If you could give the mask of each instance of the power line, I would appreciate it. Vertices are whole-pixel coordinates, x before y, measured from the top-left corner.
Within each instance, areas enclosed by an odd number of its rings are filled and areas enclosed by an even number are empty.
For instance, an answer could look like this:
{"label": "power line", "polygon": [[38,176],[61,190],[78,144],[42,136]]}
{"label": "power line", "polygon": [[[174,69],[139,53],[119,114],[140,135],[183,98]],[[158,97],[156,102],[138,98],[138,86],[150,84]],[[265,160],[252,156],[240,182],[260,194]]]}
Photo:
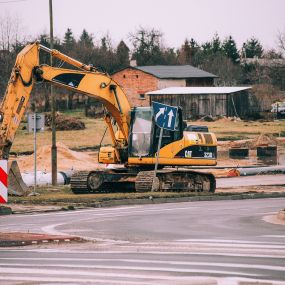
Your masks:
{"label": "power line", "polygon": [[12,0],[10,1],[0,1],[0,4],[4,4],[11,3],[24,2],[29,0]]}

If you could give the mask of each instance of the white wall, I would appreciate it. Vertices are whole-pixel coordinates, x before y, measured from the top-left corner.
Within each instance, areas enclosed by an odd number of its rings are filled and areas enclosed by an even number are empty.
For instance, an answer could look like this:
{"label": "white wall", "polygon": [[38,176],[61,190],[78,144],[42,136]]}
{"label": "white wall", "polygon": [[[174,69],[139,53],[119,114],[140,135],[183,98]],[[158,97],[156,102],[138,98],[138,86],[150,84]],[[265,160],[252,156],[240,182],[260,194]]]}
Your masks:
{"label": "white wall", "polygon": [[186,87],[186,80],[184,79],[160,79],[158,83],[158,89],[161,89],[169,87]]}

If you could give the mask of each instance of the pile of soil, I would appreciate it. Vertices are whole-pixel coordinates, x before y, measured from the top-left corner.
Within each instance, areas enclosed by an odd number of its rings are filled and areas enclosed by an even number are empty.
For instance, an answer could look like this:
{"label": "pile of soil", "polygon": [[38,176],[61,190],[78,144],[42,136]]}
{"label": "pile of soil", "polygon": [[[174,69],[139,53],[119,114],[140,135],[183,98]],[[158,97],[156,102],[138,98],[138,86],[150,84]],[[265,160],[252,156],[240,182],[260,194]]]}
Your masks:
{"label": "pile of soil", "polygon": [[214,122],[214,121],[225,122],[231,121],[236,122],[236,121],[240,121],[242,120],[238,117],[233,116],[235,117],[218,116],[214,117],[209,115],[207,115],[198,120],[199,121]]}
{"label": "pile of soil", "polygon": [[272,135],[262,134],[256,138],[251,141],[250,147],[253,148],[260,146],[266,146],[273,145],[277,145],[277,141],[276,140]]}
{"label": "pile of soil", "polygon": [[[78,119],[74,117],[64,116],[64,115],[57,112],[56,115],[56,121],[55,119],[56,126],[56,130],[62,130],[60,131],[69,130],[81,130],[85,129],[85,125],[84,122],[83,122]],[[45,116],[45,125],[49,127],[51,127],[52,118],[51,113],[46,113]]]}
{"label": "pile of soil", "polygon": [[[67,146],[61,143],[57,143],[57,155],[58,171],[75,170],[90,170],[100,168],[100,166],[97,161],[97,157],[92,156],[87,153],[78,152],[70,150]],[[37,150],[37,170],[42,171],[51,172],[51,145],[47,145],[42,147]],[[34,155],[18,157],[18,164],[20,168],[21,172],[26,171],[32,171],[34,168]]]}

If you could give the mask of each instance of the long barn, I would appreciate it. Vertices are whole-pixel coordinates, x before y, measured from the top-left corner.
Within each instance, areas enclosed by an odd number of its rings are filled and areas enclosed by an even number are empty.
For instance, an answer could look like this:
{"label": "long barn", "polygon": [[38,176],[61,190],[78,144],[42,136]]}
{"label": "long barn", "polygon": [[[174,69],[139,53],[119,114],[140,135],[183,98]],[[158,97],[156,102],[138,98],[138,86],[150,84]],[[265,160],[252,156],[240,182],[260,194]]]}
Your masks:
{"label": "long barn", "polygon": [[231,116],[246,117],[255,112],[258,108],[256,99],[249,91],[252,87],[172,87],[154,91],[148,92],[150,103],[154,101],[174,106],[180,106],[183,108],[184,118],[187,119],[199,118],[207,115],[215,117],[218,116]]}

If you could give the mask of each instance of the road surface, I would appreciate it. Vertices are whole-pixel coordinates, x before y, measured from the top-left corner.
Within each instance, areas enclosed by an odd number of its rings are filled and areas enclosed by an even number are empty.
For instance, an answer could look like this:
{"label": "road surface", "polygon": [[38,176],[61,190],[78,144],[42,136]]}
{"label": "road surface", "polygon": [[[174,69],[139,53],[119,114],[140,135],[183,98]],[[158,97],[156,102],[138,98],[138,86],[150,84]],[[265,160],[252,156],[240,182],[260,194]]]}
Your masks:
{"label": "road surface", "polygon": [[94,241],[83,244],[32,246],[23,248],[0,249],[0,284],[38,284],[201,284],[252,284],[238,282],[254,282],[258,280],[264,284],[285,284],[285,226],[265,222],[262,218],[275,213],[285,206],[285,198],[267,199],[232,201],[197,202],[134,206],[94,209],[66,212],[0,217],[0,231],[24,231],[79,235]]}
{"label": "road surface", "polygon": [[217,181],[217,188],[224,188],[239,187],[248,186],[279,185],[285,185],[285,175],[283,174],[279,174],[277,175],[264,175],[244,176],[239,177],[223,178],[218,178]]}

